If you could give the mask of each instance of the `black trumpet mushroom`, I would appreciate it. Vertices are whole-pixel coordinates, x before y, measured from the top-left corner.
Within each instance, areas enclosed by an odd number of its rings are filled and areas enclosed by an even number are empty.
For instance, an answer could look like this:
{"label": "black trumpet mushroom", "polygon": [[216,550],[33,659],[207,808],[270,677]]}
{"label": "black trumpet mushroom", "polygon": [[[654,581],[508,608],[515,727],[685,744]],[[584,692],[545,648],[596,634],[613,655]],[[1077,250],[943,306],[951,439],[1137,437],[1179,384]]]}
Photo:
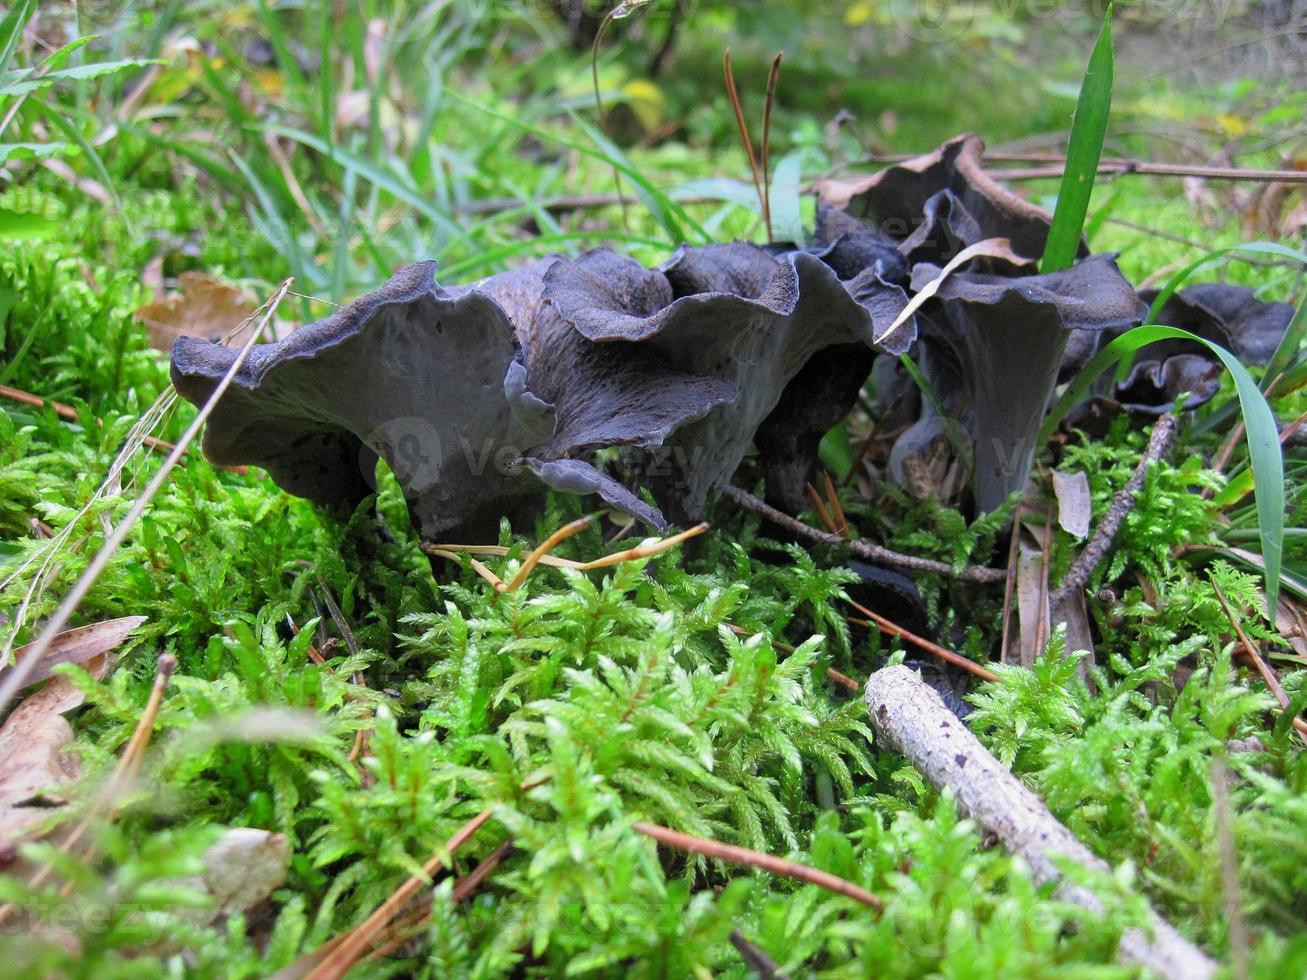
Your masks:
{"label": "black trumpet mushroom", "polygon": [[[404,489],[415,526],[427,541],[494,537],[500,516],[525,517],[539,511],[546,486],[573,493],[596,493],[608,505],[660,530],[667,525],[662,511],[589,460],[595,451],[615,448],[626,452],[633,476],[678,520],[700,517],[709,491],[729,480],[762,422],[776,406],[786,386],[818,351],[836,344],[873,345],[907,303],[905,291],[882,280],[875,266],[845,282],[819,256],[796,250],[775,255],[749,244],[684,249],[661,271],[606,251],[543,259],[467,286],[445,288],[434,282],[434,263],[408,265],[379,290],[279,342],[256,346],[210,417],[203,444],[207,457],[222,465],[261,465],[283,489],[327,506],[354,507],[371,491],[376,461],[384,458]],[[232,349],[184,339],[173,350],[172,376],[179,393],[196,404],[206,401],[237,356]]]}
{"label": "black trumpet mushroom", "polygon": [[[1196,409],[1210,400],[1219,390],[1223,366],[1207,346],[1184,339],[1166,339],[1145,346],[1124,380],[1101,379],[1094,394],[1070,411],[1064,425],[1100,437],[1117,417],[1123,414],[1142,423],[1171,410],[1180,394],[1185,393],[1184,409]],[[1225,284],[1195,284],[1172,294],[1162,305],[1155,319],[1157,323],[1182,328],[1231,351],[1245,363],[1262,366],[1269,363],[1293,319],[1293,309],[1288,303],[1260,301],[1249,288]],[[1111,341],[1123,331],[1107,331],[1102,334],[1085,335],[1072,340],[1091,353],[1101,342]],[[1160,293],[1156,289],[1139,291],[1140,299],[1151,307]]]}
{"label": "black trumpet mushroom", "polygon": [[[1052,396],[1071,330],[1118,330],[1141,324],[1148,310],[1120,272],[1112,255],[1086,257],[1069,269],[1050,274],[1017,276],[962,272],[947,278],[923,310],[923,342],[930,345],[936,361],[949,363],[935,375],[955,379],[954,413],[972,439],[975,500],[980,512],[992,511],[1024,486],[1037,446],[1037,434]],[[914,289],[937,277],[940,270],[924,263],[914,270]]]}

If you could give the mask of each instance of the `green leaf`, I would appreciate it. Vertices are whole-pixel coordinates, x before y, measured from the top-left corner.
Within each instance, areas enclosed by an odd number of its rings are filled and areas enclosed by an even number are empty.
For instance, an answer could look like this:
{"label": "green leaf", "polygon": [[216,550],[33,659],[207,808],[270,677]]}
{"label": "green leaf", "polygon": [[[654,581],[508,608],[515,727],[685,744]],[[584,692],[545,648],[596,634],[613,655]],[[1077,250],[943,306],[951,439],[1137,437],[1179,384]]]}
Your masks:
{"label": "green leaf", "polygon": [[32,68],[8,73],[0,81],[0,94],[12,97],[24,96],[62,81],[84,81],[132,68],[163,63],[155,59],[129,59],[111,62],[97,62],[39,74]]}
{"label": "green leaf", "polygon": [[1277,599],[1283,550],[1285,501],[1283,462],[1276,423],[1268,403],[1248,371],[1236,357],[1222,347],[1187,331],[1175,327],[1153,325],[1137,327],[1117,338],[1090,360],[1060,398],[1044,421],[1038,443],[1044,444],[1070,409],[1084,397],[1092,383],[1106,370],[1148,344],[1164,339],[1183,339],[1201,344],[1209,349],[1222,361],[1234,380],[1245,425],[1256,504],[1269,607],[1273,610]]}
{"label": "green leaf", "polygon": [[800,188],[801,180],[802,156],[801,152],[792,152],[781,159],[776,166],[770,181],[769,203],[772,222],[773,240],[784,242],[793,242],[801,247],[804,243],[804,226],[802,217]]}
{"label": "green leaf", "polygon": [[1263,376],[1263,387],[1264,391],[1282,375],[1292,367],[1307,336],[1307,294],[1300,301],[1290,324],[1275,351]]}
{"label": "green leaf", "polygon": [[1049,273],[1068,268],[1075,262],[1101,155],[1110,110],[1113,82],[1112,34],[1111,30],[1112,8],[1110,3],[1089,61],[1073,118],[1065,168],[1060,185],[1054,217],[1040,268],[1041,273]]}
{"label": "green leaf", "polygon": [[17,239],[39,239],[48,237],[60,228],[60,223],[37,214],[18,212],[0,208],[0,238]]}
{"label": "green leaf", "polygon": [[4,165],[9,159],[38,159],[61,155],[74,149],[66,143],[50,142],[52,143],[24,143],[0,144],[0,165]]}

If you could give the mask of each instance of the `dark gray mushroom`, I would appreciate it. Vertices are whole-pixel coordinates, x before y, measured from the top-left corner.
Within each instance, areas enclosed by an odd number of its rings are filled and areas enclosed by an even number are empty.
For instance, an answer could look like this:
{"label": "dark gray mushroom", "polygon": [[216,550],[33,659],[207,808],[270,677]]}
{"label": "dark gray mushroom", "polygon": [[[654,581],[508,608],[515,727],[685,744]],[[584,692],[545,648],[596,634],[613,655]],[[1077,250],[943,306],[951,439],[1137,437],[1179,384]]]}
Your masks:
{"label": "dark gray mushroom", "polygon": [[999,237],[1008,239],[1016,253],[1036,260],[1043,254],[1052,215],[1001,186],[983,169],[983,142],[976,135],[966,134],[951,139],[930,153],[864,177],[829,180],[817,184],[822,199],[897,241],[899,250],[913,263],[930,262],[941,265],[962,249],[981,240]]}
{"label": "dark gray mushroom", "polygon": [[[494,537],[500,516],[523,517],[539,510],[543,483],[567,492],[599,494],[606,503],[661,529],[663,514],[581,457],[595,450],[621,446],[644,460],[658,447],[677,449],[686,463],[681,480],[661,483],[678,515],[698,514],[708,490],[729,478],[759,423],[812,352],[836,342],[871,342],[907,301],[901,290],[875,287],[872,275],[846,288],[824,264],[809,255],[772,259],[770,279],[731,278],[731,256],[750,245],[684,251],[673,264],[686,277],[694,265],[751,295],[705,291],[677,299],[668,276],[602,250],[571,260],[551,257],[461,288],[437,286],[432,262],[405,267],[380,290],[275,344],[256,346],[211,416],[204,440],[205,453],[218,464],[259,464],[284,488],[321,504],[348,508],[368,495],[377,458],[385,458],[404,488],[415,524],[425,540]],[[186,340],[174,348],[172,374],[179,393],[196,404],[206,401],[237,355],[232,349]],[[657,474],[643,466],[656,489]]]}
{"label": "dark gray mushroom", "polygon": [[[736,244],[683,250],[660,270],[648,270],[633,261],[602,250],[585,254],[567,269],[559,267],[546,276],[545,303],[587,339],[599,345],[637,344],[663,358],[674,370],[696,378],[710,378],[732,385],[736,394],[671,432],[653,449],[625,454],[634,474],[677,519],[700,517],[709,491],[729,481],[761,424],[777,405],[785,388],[817,352],[836,344],[873,345],[907,303],[905,291],[882,280],[876,266],[844,283],[821,259],[802,251],[772,256],[759,247]],[[724,281],[737,292],[710,291]],[[909,329],[898,343],[906,346],[913,338]]]}
{"label": "dark gray mushroom", "polygon": [[1219,390],[1223,367],[1215,357],[1180,352],[1160,360],[1150,359],[1137,362],[1124,380],[1112,383],[1113,396],[1101,395],[1091,396],[1070,411],[1063,424],[1065,429],[1078,429],[1094,437],[1105,435],[1114,419],[1125,413],[1138,420],[1153,419],[1172,409],[1181,393],[1186,394],[1184,409],[1196,408],[1210,400]]}
{"label": "dark gray mushroom", "polygon": [[[924,309],[923,340],[935,356],[922,367],[942,382],[935,387],[949,400],[945,407],[970,435],[974,446],[974,479],[976,503],[981,512],[993,510],[1024,485],[1036,449],[1035,438],[1053,392],[1070,331],[1123,329],[1143,321],[1148,309],[1118,270],[1114,256],[1097,254],[1066,270],[1051,274],[1016,277],[964,272],[948,277]],[[940,269],[924,264],[914,269],[913,284],[916,290],[938,276]]]}
{"label": "dark gray mushroom", "polygon": [[[458,527],[497,527],[499,513],[515,511],[518,499],[532,490],[527,482],[507,475],[512,448],[532,445],[554,428],[551,413],[516,384],[514,327],[502,305],[476,289],[445,290],[434,283],[434,262],[406,266],[379,290],[277,343],[255,346],[211,416],[202,442],[206,456],[220,465],[253,464],[265,468],[282,489],[324,505],[351,508],[370,492],[377,457],[385,458],[406,490],[416,525],[427,538]],[[198,405],[208,398],[235,358],[233,349],[182,338],[173,349],[172,379],[180,394]],[[517,273],[517,288],[527,288],[540,271],[538,263]]]}
{"label": "dark gray mushroom", "polygon": [[[1186,287],[1173,294],[1163,306],[1156,318],[1157,323],[1187,330],[1224,347],[1248,364],[1263,365],[1268,364],[1293,318],[1293,306],[1284,302],[1265,302],[1258,300],[1252,290],[1245,287],[1218,283],[1203,283]],[[1206,348],[1182,341],[1163,341],[1179,352],[1203,353]],[[1143,290],[1139,295],[1151,306],[1158,294],[1158,290]],[[1152,355],[1160,345],[1146,349]]]}
{"label": "dark gray mushroom", "polygon": [[[1171,409],[1178,394],[1186,391],[1185,409],[1199,408],[1217,394],[1222,365],[1206,346],[1178,338],[1149,343],[1125,380],[1100,379],[1095,394],[1067,415],[1066,426],[1095,434],[1105,432],[1110,421],[1124,411],[1142,422]],[[1293,319],[1293,309],[1288,303],[1259,301],[1249,288],[1220,284],[1195,284],[1172,295],[1158,312],[1157,323],[1182,328],[1228,349],[1247,364],[1267,365]],[[1102,343],[1108,342],[1126,330],[1076,333],[1061,366],[1064,379],[1073,374]],[[1140,290],[1140,299],[1151,307],[1159,290]]]}
{"label": "dark gray mushroom", "polygon": [[[792,513],[807,507],[806,487],[813,478],[823,436],[849,414],[868,378],[877,354],[863,343],[835,345],[816,352],[786,387],[777,405],[759,427],[755,440],[764,472],[767,502]],[[841,279],[852,279],[873,267],[884,283],[907,286],[908,266],[891,239],[875,234],[860,221],[832,207],[818,203],[814,246],[808,249],[834,270]]]}

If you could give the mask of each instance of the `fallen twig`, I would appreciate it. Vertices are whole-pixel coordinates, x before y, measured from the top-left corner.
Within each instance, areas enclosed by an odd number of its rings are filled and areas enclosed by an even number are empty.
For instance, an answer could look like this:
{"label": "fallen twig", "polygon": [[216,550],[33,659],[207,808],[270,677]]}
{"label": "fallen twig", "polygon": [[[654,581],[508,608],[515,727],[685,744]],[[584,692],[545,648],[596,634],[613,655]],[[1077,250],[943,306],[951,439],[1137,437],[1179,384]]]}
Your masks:
{"label": "fallen twig", "polygon": [[1051,597],[1051,605],[1056,605],[1076,591],[1085,588],[1093,572],[1108,553],[1127,516],[1134,506],[1136,493],[1142,488],[1150,465],[1160,460],[1169,452],[1174,438],[1177,421],[1175,415],[1168,412],[1158,418],[1142,457],[1127,483],[1115,496],[1107,512],[1095,530],[1090,541],[1076,559]]}
{"label": "fallen twig", "polygon": [[683,851],[700,854],[729,863],[749,866],[818,886],[850,898],[878,911],[884,910],[884,902],[874,894],[847,880],[800,863],[761,852],[687,834],[659,825],[638,821],[632,824],[633,829],[667,846]]}
{"label": "fallen twig", "polygon": [[[1105,910],[1101,898],[1088,888],[1065,881],[1056,863],[1069,861],[1095,872],[1110,874],[1110,867],[1075,837],[1047,810],[1042,801],[999,763],[945,705],[939,695],[904,665],[880,669],[869,678],[865,693],[871,723],[885,746],[903,755],[939,789],[951,789],[962,812],[1000,840],[1008,850],[1026,860],[1036,883],[1059,882],[1056,896],[1100,914]],[[1175,980],[1203,980],[1214,975],[1218,966],[1149,907],[1147,931],[1132,927],[1121,934],[1118,957]]]}
{"label": "fallen twig", "polygon": [[734,486],[725,486],[720,494],[738,505],[752,511],[798,535],[816,543],[838,546],[846,545],[853,554],[868,561],[975,582],[992,583],[1005,581],[1005,571],[970,565],[959,570],[947,563],[899,553],[859,538],[846,539],[817,529],[769,505],[746,491]]}
{"label": "fallen twig", "polygon": [[[1243,168],[1157,162],[1125,158],[1102,158],[1098,166],[1098,174],[1135,174],[1161,176],[1189,176],[1215,180],[1263,182],[1307,183],[1307,171],[1294,170]],[[1062,176],[1067,157],[1057,154],[1030,154],[986,153],[985,163],[1045,163],[1049,166],[1014,169],[986,168],[995,179],[1031,179]],[[916,158],[908,154],[876,155],[868,159],[869,163],[902,163]]]}

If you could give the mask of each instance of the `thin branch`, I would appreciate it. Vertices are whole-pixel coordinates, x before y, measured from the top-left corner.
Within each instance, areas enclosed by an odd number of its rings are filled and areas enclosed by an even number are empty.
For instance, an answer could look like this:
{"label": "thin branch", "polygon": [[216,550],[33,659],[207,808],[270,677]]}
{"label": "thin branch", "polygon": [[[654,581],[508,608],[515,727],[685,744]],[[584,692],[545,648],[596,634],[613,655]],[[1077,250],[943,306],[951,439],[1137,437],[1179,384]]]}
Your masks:
{"label": "thin branch", "polygon": [[748,866],[817,886],[852,899],[878,911],[884,911],[884,902],[876,895],[847,880],[800,863],[761,852],[687,834],[659,825],[638,821],[632,824],[633,829],[664,845],[681,851],[700,854],[728,863]]}
{"label": "thin branch", "polygon": [[[1067,881],[1059,865],[1071,862],[1106,878],[1112,870],[1050,813],[1042,800],[1006,769],[952,713],[938,694],[906,666],[898,665],[875,672],[865,687],[869,718],[882,745],[905,756],[938,790],[951,789],[960,810],[1026,863],[1036,884],[1057,883],[1056,896],[1101,916],[1106,910],[1102,899],[1090,888]],[[1147,929],[1131,928],[1122,933],[1117,956],[1171,980],[1205,980],[1215,974],[1218,966],[1149,907]]]}
{"label": "thin branch", "polygon": [[1142,488],[1150,465],[1162,459],[1170,450],[1174,438],[1177,423],[1176,416],[1168,412],[1158,418],[1142,457],[1127,483],[1116,495],[1089,542],[1073,563],[1052,597],[1051,604],[1056,605],[1076,591],[1085,588],[1093,572],[1106,556],[1126,518],[1134,506],[1136,493]]}
{"label": "thin branch", "polygon": [[723,497],[783,527],[794,534],[814,542],[835,547],[847,546],[852,554],[867,561],[979,583],[997,583],[1005,580],[1005,571],[980,566],[968,565],[959,570],[947,563],[899,553],[859,538],[846,539],[814,528],[769,505],[746,491],[734,486],[726,486],[719,491]]}
{"label": "thin branch", "polygon": [[[1262,182],[1307,183],[1307,171],[1280,169],[1243,168],[1154,162],[1128,158],[1103,158],[1099,163],[1098,174],[1135,174],[1161,176],[1196,177],[1215,180]],[[1007,169],[997,168],[986,168],[997,179],[1017,180],[1060,177],[1065,169],[1066,156],[1054,154],[1009,154],[995,153],[985,155],[986,163],[1006,162],[1019,163],[1024,162],[1047,163],[1051,166]],[[916,158],[912,154],[887,154],[868,157],[868,163],[903,163]]]}

